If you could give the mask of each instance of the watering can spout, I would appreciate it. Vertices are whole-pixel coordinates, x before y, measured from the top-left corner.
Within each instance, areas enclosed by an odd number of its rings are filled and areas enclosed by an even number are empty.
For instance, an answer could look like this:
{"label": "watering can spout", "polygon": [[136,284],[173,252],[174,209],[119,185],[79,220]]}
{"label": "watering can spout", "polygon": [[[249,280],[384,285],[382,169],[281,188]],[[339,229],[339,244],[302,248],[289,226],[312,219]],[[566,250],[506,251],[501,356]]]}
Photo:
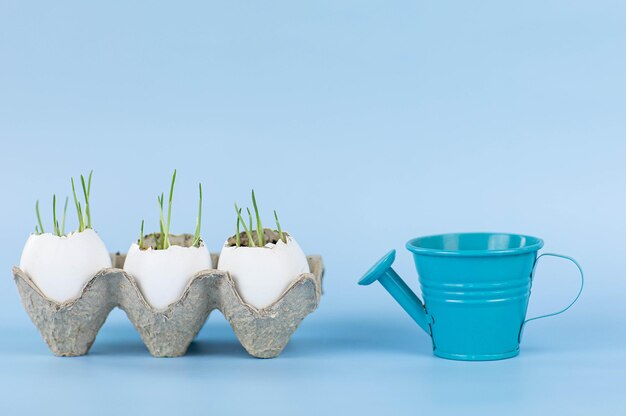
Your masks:
{"label": "watering can spout", "polygon": [[397,252],[393,250],[388,253],[371,268],[359,281],[359,285],[368,285],[376,281],[380,283],[421,328],[431,336],[432,317],[428,315],[422,302],[395,271],[392,267]]}

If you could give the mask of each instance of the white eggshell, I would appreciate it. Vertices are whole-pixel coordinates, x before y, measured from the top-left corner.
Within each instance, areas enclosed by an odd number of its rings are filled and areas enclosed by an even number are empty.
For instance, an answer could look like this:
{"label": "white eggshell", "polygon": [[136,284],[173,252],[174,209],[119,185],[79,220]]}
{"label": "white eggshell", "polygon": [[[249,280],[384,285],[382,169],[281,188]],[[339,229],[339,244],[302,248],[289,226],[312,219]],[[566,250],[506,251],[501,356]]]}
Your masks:
{"label": "white eggshell", "polygon": [[218,269],[229,273],[235,282],[239,294],[246,303],[256,308],[261,309],[270,305],[277,300],[280,296],[299,275],[311,272],[305,255],[296,240],[287,235],[287,243],[279,241],[275,244],[268,244],[264,247],[229,247],[226,243],[222,249],[218,263]]}
{"label": "white eggshell", "polygon": [[197,247],[185,247],[173,245],[164,250],[155,250],[151,248],[140,250],[138,244],[134,243],[130,248],[124,263],[124,270],[134,277],[146,301],[155,309],[163,309],[180,298],[192,277],[200,271],[213,268],[211,257],[207,247],[202,243]]}
{"label": "white eggshell", "polygon": [[52,300],[61,303],[79,296],[85,284],[102,269],[112,267],[110,255],[104,243],[93,229],[87,229],[81,232],[76,232],[60,237],[50,233],[30,235],[24,247],[20,262],[20,267],[46,296]]}

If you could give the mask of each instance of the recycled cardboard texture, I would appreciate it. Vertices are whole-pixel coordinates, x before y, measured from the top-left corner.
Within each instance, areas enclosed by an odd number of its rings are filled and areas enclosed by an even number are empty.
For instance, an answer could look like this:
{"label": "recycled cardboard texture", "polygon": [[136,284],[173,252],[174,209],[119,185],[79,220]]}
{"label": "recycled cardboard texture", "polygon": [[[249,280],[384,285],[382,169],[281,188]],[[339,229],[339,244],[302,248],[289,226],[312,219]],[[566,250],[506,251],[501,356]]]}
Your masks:
{"label": "recycled cardboard texture", "polygon": [[[13,273],[24,307],[53,353],[60,356],[78,356],[86,354],[95,340],[97,334],[112,309],[118,307],[126,312],[151,354],[156,357],[174,357],[184,355],[213,309],[219,309],[229,322],[243,347],[253,356],[260,358],[275,358],[284,348],[302,320],[318,306],[322,291],[323,264],[320,256],[307,256],[311,272],[300,275],[275,303],[260,311],[248,305],[241,299],[229,274],[219,270],[208,270],[200,272],[191,280],[180,299],[164,310],[155,310],[144,299],[133,277],[121,270],[125,255],[113,255],[113,265],[119,268],[104,269],[93,277],[85,286],[80,297],[60,304],[48,299],[21,269],[14,267]],[[217,256],[213,255],[214,264],[217,264]]]}

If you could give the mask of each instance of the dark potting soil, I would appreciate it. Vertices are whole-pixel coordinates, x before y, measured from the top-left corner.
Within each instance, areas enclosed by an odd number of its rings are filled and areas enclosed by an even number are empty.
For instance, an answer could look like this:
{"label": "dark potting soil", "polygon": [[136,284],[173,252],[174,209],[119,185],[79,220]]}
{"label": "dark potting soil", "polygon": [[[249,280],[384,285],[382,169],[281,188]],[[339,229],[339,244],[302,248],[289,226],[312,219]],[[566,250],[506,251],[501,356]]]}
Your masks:
{"label": "dark potting soil", "polygon": [[[276,244],[280,239],[280,235],[278,231],[267,228],[264,228],[264,236],[266,244],[269,243]],[[239,234],[240,240],[240,246],[249,247],[249,241],[248,236],[244,231]],[[236,246],[236,236],[234,235],[227,240],[227,246],[231,247]],[[252,237],[255,243],[257,242],[257,231],[252,231]],[[289,233],[283,232],[283,235],[286,237]]]}
{"label": "dark potting soil", "polygon": [[[169,237],[170,241],[170,245],[176,245],[184,247],[190,247],[193,243],[194,235],[190,234],[184,234],[176,235],[170,234]],[[144,236],[143,241],[142,249],[146,249],[150,247],[153,249],[157,249],[157,242],[161,243],[161,233],[155,233]]]}

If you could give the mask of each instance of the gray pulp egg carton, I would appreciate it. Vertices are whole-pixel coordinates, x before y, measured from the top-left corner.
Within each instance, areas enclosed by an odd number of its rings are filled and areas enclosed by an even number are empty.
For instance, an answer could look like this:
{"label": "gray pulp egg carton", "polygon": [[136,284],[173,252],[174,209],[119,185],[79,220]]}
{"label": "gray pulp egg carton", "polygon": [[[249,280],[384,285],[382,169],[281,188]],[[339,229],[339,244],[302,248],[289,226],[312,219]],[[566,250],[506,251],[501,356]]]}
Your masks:
{"label": "gray pulp egg carton", "polygon": [[[80,297],[63,303],[58,303],[47,298],[24,272],[18,267],[13,267],[13,275],[25,309],[54,354],[60,356],[78,356],[87,354],[105,320],[113,308],[118,307],[126,312],[151,354],[156,357],[175,357],[184,355],[212,311],[218,308],[229,322],[241,344],[251,356],[262,358],[273,358],[280,354],[302,320],[318,306],[322,292],[323,262],[320,256],[307,256],[311,272],[300,275],[272,306],[259,310],[245,303],[240,296],[233,280],[227,272],[216,270],[201,271],[189,282],[182,296],[167,308],[160,310],[153,309],[145,300],[134,278],[122,270],[125,255],[115,254],[112,258],[114,267],[100,271],[84,287]],[[212,253],[213,264],[217,264],[218,256]]]}

